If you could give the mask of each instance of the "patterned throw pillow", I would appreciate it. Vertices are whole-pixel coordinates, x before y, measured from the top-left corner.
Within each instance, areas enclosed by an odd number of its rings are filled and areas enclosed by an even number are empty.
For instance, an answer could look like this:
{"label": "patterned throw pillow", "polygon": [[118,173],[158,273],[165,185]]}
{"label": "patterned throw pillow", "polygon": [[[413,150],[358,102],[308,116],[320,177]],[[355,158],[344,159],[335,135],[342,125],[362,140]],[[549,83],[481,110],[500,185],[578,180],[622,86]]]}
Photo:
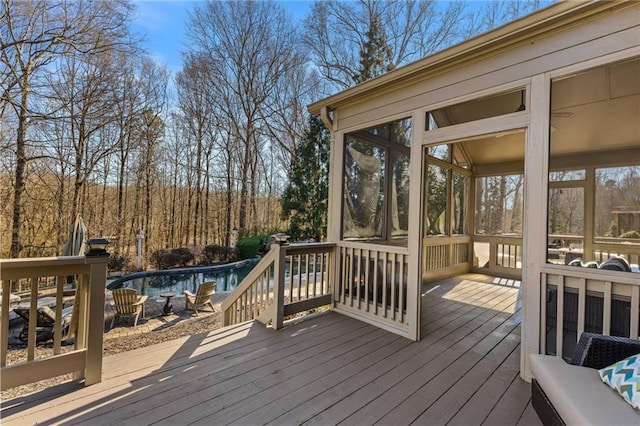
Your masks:
{"label": "patterned throw pillow", "polygon": [[640,354],[637,354],[615,363],[598,371],[603,382],[619,393],[623,398],[637,410],[640,410]]}

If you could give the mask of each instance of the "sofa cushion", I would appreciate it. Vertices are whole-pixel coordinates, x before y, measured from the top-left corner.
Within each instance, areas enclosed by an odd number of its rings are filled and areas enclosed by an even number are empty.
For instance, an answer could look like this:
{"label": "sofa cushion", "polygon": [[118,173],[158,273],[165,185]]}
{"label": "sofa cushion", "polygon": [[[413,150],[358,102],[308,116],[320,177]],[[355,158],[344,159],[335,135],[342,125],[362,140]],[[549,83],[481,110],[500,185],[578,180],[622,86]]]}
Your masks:
{"label": "sofa cushion", "polygon": [[632,406],[637,409],[640,409],[640,353],[617,362],[598,371],[603,382],[614,390],[619,394]]}
{"label": "sofa cushion", "polygon": [[640,415],[628,404],[602,383],[597,370],[568,364],[559,357],[533,354],[530,358],[532,372],[544,392],[566,424],[587,425],[640,425]]}

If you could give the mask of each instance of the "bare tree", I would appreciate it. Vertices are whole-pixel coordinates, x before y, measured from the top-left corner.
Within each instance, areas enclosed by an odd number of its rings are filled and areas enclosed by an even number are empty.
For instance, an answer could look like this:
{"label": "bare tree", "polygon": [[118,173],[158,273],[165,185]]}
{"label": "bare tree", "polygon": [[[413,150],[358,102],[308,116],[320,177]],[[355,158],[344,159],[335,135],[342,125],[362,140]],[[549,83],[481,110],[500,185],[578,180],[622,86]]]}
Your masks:
{"label": "bare tree", "polygon": [[481,9],[475,13],[470,13],[467,18],[467,22],[470,24],[467,28],[472,31],[464,36],[468,37],[472,36],[478,33],[488,31],[496,27],[533,11],[553,2],[549,1],[533,0],[492,0],[485,3]]}
{"label": "bare tree", "polygon": [[218,102],[218,110],[232,127],[229,131],[238,143],[237,152],[242,156],[239,165],[241,186],[240,193],[239,224],[241,229],[247,227],[250,211],[250,199],[255,197],[258,150],[261,146],[260,139],[261,128],[267,126],[261,117],[261,109],[275,93],[278,88],[278,82],[287,77],[291,69],[299,66],[305,59],[296,38],[296,29],[282,8],[272,1],[218,2],[210,1],[196,7],[191,15],[188,35],[198,53],[209,56],[208,65],[212,78],[211,84],[215,90],[215,98]]}
{"label": "bare tree", "polygon": [[183,70],[176,77],[179,107],[182,111],[183,124],[187,132],[189,132],[195,145],[195,154],[193,167],[195,179],[195,189],[193,215],[193,242],[197,244],[203,237],[203,220],[202,210],[205,210],[203,195],[206,189],[203,185],[206,180],[207,159],[211,151],[211,139],[207,138],[211,134],[210,130],[215,120],[214,109],[215,99],[212,88],[213,79],[209,75],[206,57],[201,57],[195,54],[186,54]]}
{"label": "bare tree", "polygon": [[144,210],[140,212],[140,228],[146,230],[144,237],[144,244],[145,248],[149,246],[149,240],[154,234],[159,235],[161,231],[156,226],[152,226],[156,214],[153,208],[153,193],[158,173],[159,151],[164,138],[165,126],[162,116],[166,105],[166,92],[169,76],[165,67],[147,59],[142,62],[141,71],[137,83],[142,87],[139,105],[145,109],[138,114],[138,129],[137,138],[139,138],[137,145],[140,149],[139,162],[138,166],[142,180],[144,191]]}
{"label": "bare tree", "polygon": [[303,40],[322,76],[331,83],[326,89],[327,94],[347,88],[381,74],[376,72],[362,79],[362,52],[372,40],[370,33],[373,27],[380,27],[374,32],[383,37],[388,48],[389,62],[385,67],[386,71],[419,59],[459,42],[537,9],[550,2],[535,0],[505,0],[485,2],[481,5],[462,1],[437,2],[426,0],[358,0],[349,2],[329,1],[316,1],[311,12],[304,20],[305,31]]}
{"label": "bare tree", "polygon": [[12,149],[15,158],[12,227],[10,257],[18,257],[22,248],[21,229],[23,223],[22,210],[22,198],[25,188],[26,167],[31,158],[28,152],[30,124],[36,119],[43,117],[49,111],[38,111],[33,108],[32,98],[40,95],[43,89],[38,83],[39,79],[58,58],[73,53],[80,53],[88,55],[108,49],[121,42],[126,32],[126,25],[131,7],[123,0],[107,2],[95,2],[79,0],[74,2],[37,0],[26,2],[2,0],[0,12],[2,24],[0,28],[0,81],[3,87],[0,110],[4,113],[9,106],[16,118],[15,139]]}
{"label": "bare tree", "polygon": [[372,22],[380,27],[378,32],[385,38],[390,54],[389,70],[434,52],[460,39],[460,34],[464,16],[464,2],[438,2],[410,0],[359,0],[355,2],[316,2],[304,22],[306,29],[303,39],[306,46],[313,56],[313,61],[320,71],[323,77],[332,82],[334,90],[347,88],[361,81],[361,52],[371,39],[368,34],[371,30]]}
{"label": "bare tree", "polygon": [[[139,137],[141,117],[145,111],[160,109],[163,102],[167,83],[164,70],[156,70],[157,66],[147,59],[136,55],[122,55],[118,58],[120,71],[114,90],[120,94],[115,105],[118,127],[117,148],[111,159],[115,164],[113,168],[117,168],[117,190],[115,232],[115,239],[114,244],[116,252],[120,251],[123,246],[128,246],[134,233],[138,229],[130,229],[126,224],[131,223],[133,212],[127,208],[127,197],[129,186],[129,176],[134,167],[139,156],[141,137]],[[130,239],[125,243],[125,234],[129,235]]]}

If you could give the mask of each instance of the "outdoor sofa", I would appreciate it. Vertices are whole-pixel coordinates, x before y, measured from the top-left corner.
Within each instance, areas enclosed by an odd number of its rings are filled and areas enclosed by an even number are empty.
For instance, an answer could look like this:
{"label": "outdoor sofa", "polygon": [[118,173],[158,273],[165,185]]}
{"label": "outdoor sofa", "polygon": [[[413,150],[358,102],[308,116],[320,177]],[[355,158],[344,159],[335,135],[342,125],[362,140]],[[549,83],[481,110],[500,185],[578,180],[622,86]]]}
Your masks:
{"label": "outdoor sofa", "polygon": [[581,336],[569,364],[557,356],[532,354],[530,358],[533,376],[532,385],[532,405],[544,425],[640,425],[640,414],[615,391],[602,381],[598,371],[628,357],[640,353],[640,341],[627,338],[607,336],[584,332]]}

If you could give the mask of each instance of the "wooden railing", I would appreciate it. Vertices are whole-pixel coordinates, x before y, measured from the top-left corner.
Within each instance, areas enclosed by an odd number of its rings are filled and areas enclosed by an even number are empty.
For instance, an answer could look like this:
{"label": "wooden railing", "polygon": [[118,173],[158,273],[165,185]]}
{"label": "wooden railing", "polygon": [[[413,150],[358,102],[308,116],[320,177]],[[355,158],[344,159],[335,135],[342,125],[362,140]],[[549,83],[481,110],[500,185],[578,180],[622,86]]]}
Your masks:
{"label": "wooden railing", "polygon": [[615,240],[611,239],[609,240],[599,240],[593,243],[593,259],[599,263],[601,263],[611,257],[623,257],[631,264],[640,264],[640,242],[637,240]]}
{"label": "wooden railing", "polygon": [[552,265],[546,265],[541,276],[542,289],[541,300],[541,334],[540,338],[541,352],[569,357],[581,333],[585,331],[597,333],[630,337],[637,339],[639,335],[640,301],[640,273],[632,273]]}
{"label": "wooden railing", "polygon": [[383,247],[360,243],[341,241],[339,245],[339,280],[336,286],[334,297],[335,310],[354,316],[403,334],[408,331],[407,314],[407,269],[408,252],[407,248]]}
{"label": "wooden railing", "polygon": [[[498,276],[520,278],[522,274],[522,237],[516,236],[489,236],[477,235],[473,237],[474,244],[479,243],[476,247],[476,251],[480,244],[488,244],[489,248],[488,261],[474,266],[474,270]],[[478,257],[477,252],[474,256]]]}
{"label": "wooden railing", "polygon": [[269,251],[234,290],[222,303],[223,321],[225,326],[255,319],[265,312],[265,310],[273,304],[273,280],[276,263],[279,267],[279,258],[280,250],[274,245]]}
{"label": "wooden railing", "polygon": [[254,268],[250,273],[226,299],[222,305],[225,326],[256,319],[277,329],[281,328],[286,317],[322,306],[331,304],[332,289],[329,280],[332,275],[334,244],[326,243],[309,244],[273,245],[268,253]]}
{"label": "wooden railing", "polygon": [[548,238],[550,244],[554,244],[549,249],[549,256],[556,255],[561,261],[565,259],[565,264],[574,259],[580,257],[583,262],[594,261],[601,263],[612,257],[623,257],[631,264],[640,264],[640,240],[629,238],[598,237],[592,242],[588,240],[586,242],[583,236],[571,236],[550,234]]}
{"label": "wooden railing", "polygon": [[471,238],[468,236],[457,236],[447,237],[436,236],[423,238],[422,264],[423,276],[423,280],[437,279],[442,276],[451,275],[467,271],[470,265],[469,261],[469,250]]}
{"label": "wooden railing", "polygon": [[[1,388],[2,390],[74,372],[74,379],[84,379],[86,385],[101,382],[102,356],[102,347],[104,328],[104,315],[107,257],[91,257],[75,256],[70,257],[20,259],[0,260],[0,279],[2,283],[2,303],[0,333],[0,363],[2,378]],[[10,301],[11,289],[15,287],[15,283],[25,279],[31,281],[29,297],[29,312],[36,312],[38,308],[39,289],[37,283],[43,278],[55,278],[55,290],[50,297],[55,298],[55,318],[62,318],[64,287],[67,276],[74,276],[78,279],[74,302],[71,326],[75,337],[74,347],[68,351],[62,351],[62,321],[56,321],[53,330],[53,356],[48,357],[36,356],[38,332],[37,327],[37,315],[29,315],[28,325],[24,328],[27,338],[27,351],[26,360],[11,364],[7,363],[11,306]]]}

